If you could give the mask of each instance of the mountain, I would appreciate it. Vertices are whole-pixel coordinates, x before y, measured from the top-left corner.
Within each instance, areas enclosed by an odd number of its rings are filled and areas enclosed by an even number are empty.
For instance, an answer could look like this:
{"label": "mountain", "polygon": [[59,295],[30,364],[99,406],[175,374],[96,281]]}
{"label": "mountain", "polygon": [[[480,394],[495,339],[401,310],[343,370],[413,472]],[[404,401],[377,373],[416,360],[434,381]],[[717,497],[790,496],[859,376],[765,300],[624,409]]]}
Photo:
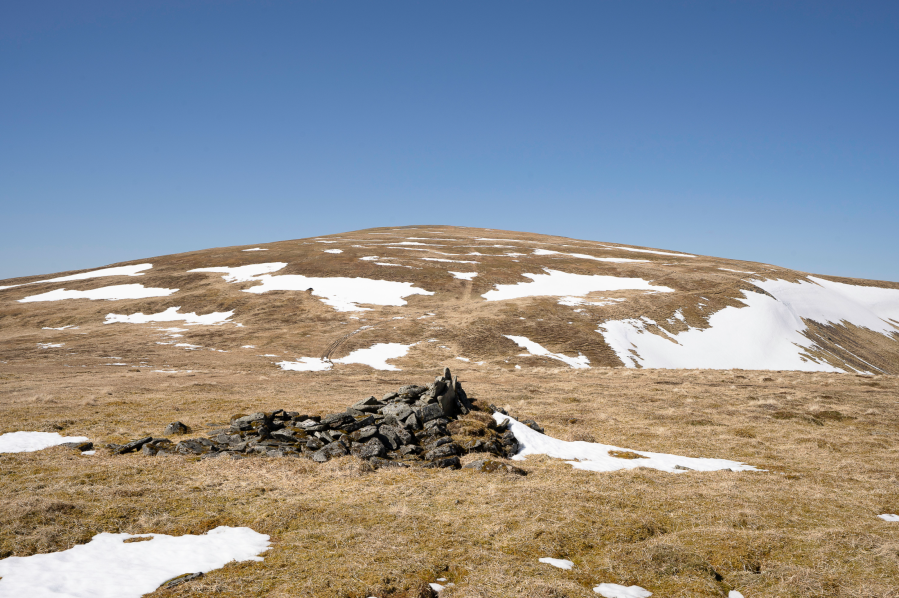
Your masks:
{"label": "mountain", "polygon": [[899,374],[899,283],[850,279],[801,272],[772,265],[617,244],[517,232],[445,226],[412,226],[374,229],[252,246],[217,248],[126,262],[81,272],[0,281],[0,360],[54,359],[74,368],[106,363],[157,369],[212,368],[224,363],[261,369],[312,370],[370,367],[381,369],[426,368],[460,360],[470,368],[591,368],[604,367],[779,370]]}

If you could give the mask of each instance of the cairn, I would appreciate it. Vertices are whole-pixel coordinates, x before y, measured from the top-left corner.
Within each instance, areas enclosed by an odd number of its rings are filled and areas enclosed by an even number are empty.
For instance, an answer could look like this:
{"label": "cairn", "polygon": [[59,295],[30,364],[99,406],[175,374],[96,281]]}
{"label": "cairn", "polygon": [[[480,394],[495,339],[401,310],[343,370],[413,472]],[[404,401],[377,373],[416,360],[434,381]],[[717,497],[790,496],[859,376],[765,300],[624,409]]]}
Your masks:
{"label": "cairn", "polygon": [[[191,438],[174,443],[167,438],[142,438],[123,445],[107,445],[116,455],[139,451],[145,455],[176,454],[205,458],[227,456],[240,459],[252,455],[272,457],[292,457],[307,458],[320,463],[351,454],[364,460],[374,468],[397,467],[460,468],[460,454],[479,453],[508,458],[519,452],[518,442],[506,425],[499,425],[489,413],[502,410],[491,405],[482,410],[475,399],[468,397],[458,378],[445,368],[444,373],[427,386],[405,385],[379,399],[373,396],[356,403],[343,412],[317,416],[279,410],[267,413],[239,414],[232,416],[229,427],[211,431],[208,438]],[[498,462],[480,460],[476,468],[486,471],[497,470]],[[521,470],[504,464],[501,469],[523,474]],[[179,421],[166,430],[187,429]]]}

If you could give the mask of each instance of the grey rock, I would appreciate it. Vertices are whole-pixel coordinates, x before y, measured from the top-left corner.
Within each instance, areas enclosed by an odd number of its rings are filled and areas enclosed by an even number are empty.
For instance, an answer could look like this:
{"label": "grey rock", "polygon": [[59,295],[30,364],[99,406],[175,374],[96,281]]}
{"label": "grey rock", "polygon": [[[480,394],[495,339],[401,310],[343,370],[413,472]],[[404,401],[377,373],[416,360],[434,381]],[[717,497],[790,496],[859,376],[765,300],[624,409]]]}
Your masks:
{"label": "grey rock", "polygon": [[81,442],[72,442],[62,443],[60,446],[71,449],[82,451],[87,451],[93,449],[93,443],[89,441],[85,441]]}
{"label": "grey rock", "polygon": [[396,450],[401,444],[397,432],[398,428],[388,425],[381,425],[378,429],[382,442],[392,450]]}
{"label": "grey rock", "polygon": [[351,406],[354,409],[362,412],[371,413],[375,412],[385,404],[383,402],[379,401],[373,396],[372,396]]}
{"label": "grey rock", "polygon": [[417,455],[422,453],[423,449],[419,446],[411,444],[401,447],[398,452],[401,456],[412,455]]}
{"label": "grey rock", "polygon": [[316,451],[311,458],[317,462],[325,462],[332,458],[343,456],[349,454],[346,448],[341,442],[333,442]]}
{"label": "grey rock", "polygon": [[399,393],[392,392],[388,392],[390,393],[386,393],[382,398],[382,401],[385,402],[389,401],[397,397]]}
{"label": "grey rock", "polygon": [[191,439],[179,442],[175,448],[175,451],[180,454],[191,455],[200,455],[209,452],[212,448],[212,443],[209,442],[205,443],[201,441],[205,439]]}
{"label": "grey rock", "polygon": [[459,413],[456,399],[454,393],[448,392],[439,396],[437,402],[441,409],[444,416],[451,419],[455,418]]}
{"label": "grey rock", "polygon": [[364,459],[368,459],[372,457],[383,457],[387,452],[383,443],[377,438],[372,438],[364,443],[358,443],[353,446],[352,453],[356,456]]}
{"label": "grey rock", "polygon": [[372,437],[378,433],[378,427],[374,425],[369,425],[352,433],[350,436],[352,439],[358,442],[363,442],[368,438]]}
{"label": "grey rock", "polygon": [[468,463],[463,468],[485,473],[504,472],[523,476],[527,475],[527,471],[511,465],[498,461],[487,459],[483,459]]}
{"label": "grey rock", "polygon": [[436,448],[425,453],[424,458],[429,461],[445,458],[458,455],[462,452],[461,447],[455,443],[450,443],[444,444]]}
{"label": "grey rock", "polygon": [[524,424],[536,431],[540,433],[544,433],[544,429],[537,424],[534,420],[530,419],[525,419],[520,422]]}
{"label": "grey rock", "polygon": [[420,421],[414,413],[404,420],[404,425],[407,429],[412,430],[418,430],[422,428]]}
{"label": "grey rock", "polygon": [[416,397],[427,391],[427,387],[416,385],[406,385],[399,388],[398,392],[401,396],[402,394],[409,395]]}
{"label": "grey rock", "polygon": [[140,452],[146,456],[155,456],[159,452],[157,448],[153,446],[149,443],[143,445]]}
{"label": "grey rock", "polygon": [[307,440],[306,445],[310,450],[316,451],[324,447],[324,443],[320,440],[316,438],[312,437]]}
{"label": "grey rock", "polygon": [[187,573],[189,574],[184,574],[167,581],[161,585],[166,589],[170,589],[189,581],[203,577],[204,573]]}
{"label": "grey rock", "polygon": [[124,454],[138,450],[145,444],[153,440],[153,437],[147,437],[132,441],[121,446],[114,452],[117,454]]}
{"label": "grey rock", "polygon": [[372,457],[367,461],[375,468],[389,468],[404,467],[408,467],[408,464],[378,457]]}
{"label": "grey rock", "polygon": [[413,414],[412,409],[407,405],[403,403],[393,403],[383,408],[380,412],[386,416],[392,416],[399,420],[403,420]]}
{"label": "grey rock", "polygon": [[321,419],[321,423],[333,429],[338,429],[355,421],[355,418],[346,413],[336,413],[334,414],[330,414]]}
{"label": "grey rock", "polygon": [[438,405],[429,404],[422,407],[421,410],[421,420],[426,423],[431,420],[443,417],[444,413],[440,406]]}
{"label": "grey rock", "polygon": [[346,432],[352,432],[374,424],[375,420],[374,416],[368,415],[368,416],[358,419],[346,425],[341,428]]}
{"label": "grey rock", "polygon": [[448,381],[452,380],[452,376],[449,368],[445,366],[444,370],[443,377],[444,380]]}
{"label": "grey rock", "polygon": [[432,460],[423,467],[430,468],[443,468],[460,469],[461,463],[457,456],[454,456]]}
{"label": "grey rock", "polygon": [[181,422],[177,421],[171,423],[167,425],[164,431],[164,435],[177,435],[186,434],[190,432],[190,428]]}

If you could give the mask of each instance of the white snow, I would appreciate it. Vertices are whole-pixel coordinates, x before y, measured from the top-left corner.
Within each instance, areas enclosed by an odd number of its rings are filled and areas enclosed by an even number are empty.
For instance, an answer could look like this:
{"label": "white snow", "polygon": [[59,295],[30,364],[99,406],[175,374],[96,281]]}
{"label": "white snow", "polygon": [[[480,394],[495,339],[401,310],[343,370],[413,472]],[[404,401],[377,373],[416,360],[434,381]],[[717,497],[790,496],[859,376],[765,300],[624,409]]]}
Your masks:
{"label": "white snow", "polygon": [[327,249],[329,250],[324,250],[325,253],[335,254],[339,254],[343,252],[343,250],[339,249]]}
{"label": "white snow", "polygon": [[413,295],[433,295],[434,293],[415,287],[413,283],[360,278],[331,277],[327,278],[308,277],[300,275],[290,275],[272,276],[264,275],[254,279],[263,284],[245,290],[245,292],[257,294],[278,290],[305,290],[312,287],[312,294],[323,298],[323,302],[339,311],[363,311],[368,309],[357,304],[367,304],[397,306],[407,305],[404,298]]}
{"label": "white snow", "polygon": [[380,259],[395,259],[393,258],[380,258],[377,256],[365,256],[365,257],[358,258],[363,261],[374,261]]}
{"label": "white snow", "polygon": [[242,348],[249,349],[253,349],[257,347],[253,345],[245,345],[240,348]]}
{"label": "white snow", "polygon": [[[57,433],[20,431],[0,435],[0,453],[32,452],[69,442],[84,442],[89,438],[80,436],[66,437],[61,436]],[[0,567],[4,561],[0,559]],[[0,590],[2,590],[2,582],[0,582]]]}
{"label": "white snow", "polygon": [[539,562],[552,565],[553,566],[561,569],[568,570],[572,569],[574,563],[570,560],[545,557],[539,559],[538,558]]}
{"label": "white snow", "polygon": [[324,371],[332,369],[332,363],[321,358],[307,357],[303,357],[294,362],[286,361],[276,363],[282,370],[289,371]]}
{"label": "white snow", "polygon": [[567,296],[568,297],[563,297],[557,302],[561,305],[568,306],[580,306],[584,305],[603,306],[613,305],[617,302],[622,302],[626,299],[618,298],[604,298],[600,301],[588,301],[579,297]]}
{"label": "white snow", "polygon": [[246,282],[256,280],[254,277],[274,272],[287,266],[288,263],[278,262],[266,263],[232,267],[217,267],[199,268],[190,270],[187,272],[205,272],[224,273],[223,279],[229,282]]}
{"label": "white snow", "polygon": [[429,585],[432,589],[434,592],[438,592],[442,591],[445,587],[445,586],[435,583],[431,582],[433,583],[429,583]]}
{"label": "white snow", "polygon": [[[623,258],[602,258],[585,254],[560,252],[538,248],[533,251],[533,255],[565,255],[581,259],[586,259],[605,262],[616,263],[632,263],[649,262],[649,260],[643,260]],[[520,254],[513,254],[516,255],[522,255]]]}
{"label": "white snow", "polygon": [[742,271],[726,268],[718,268],[721,270],[733,272],[737,273],[754,274],[756,272]]}
{"label": "white snow", "polygon": [[54,348],[58,348],[62,347],[65,343],[37,343],[37,346],[42,349]]}
{"label": "white snow", "polygon": [[256,248],[245,249],[241,251],[247,252],[254,251],[265,251],[269,250],[265,248],[260,248],[256,247]]}
{"label": "white snow", "polygon": [[[497,413],[493,413],[494,419],[500,424],[509,421],[511,430],[521,446],[520,452],[512,458],[519,461],[532,454],[544,454],[548,456],[561,459],[578,469],[601,472],[647,467],[672,473],[683,473],[690,470],[699,471],[715,471],[728,469],[732,471],[758,471],[755,467],[738,462],[723,459],[683,457],[675,455],[632,450],[608,445],[579,441],[569,442],[553,438],[538,432],[508,416]],[[609,451],[627,451],[643,456],[643,458],[626,459],[610,456]]]}
{"label": "white snow", "polygon": [[814,359],[807,352],[816,345],[802,334],[807,328],[803,318],[826,324],[852,324],[885,335],[899,334],[899,290],[851,285],[810,277],[810,281],[790,282],[782,280],[752,281],[772,296],[743,290],[743,307],[726,307],[708,317],[709,328],[702,329],[694,328],[673,335],[666,332],[664,337],[645,330],[653,322],[647,318],[603,322],[598,331],[627,367],[678,368],[786,370],[838,372],[853,370],[848,365],[842,370]]}
{"label": "white snow", "polygon": [[111,300],[134,299],[168,296],[174,293],[179,289],[147,288],[140,284],[129,284],[125,285],[116,285],[83,291],[60,289],[24,298],[17,302],[29,302],[56,301],[70,299]]}
{"label": "white snow", "polygon": [[201,348],[202,348],[202,346],[185,343],[178,343],[174,346],[178,347],[182,347],[186,349],[187,350],[195,350]]}
{"label": "white snow", "polygon": [[521,347],[527,350],[531,355],[547,357],[556,360],[560,361],[575,369],[589,369],[589,359],[585,356],[581,354],[576,358],[567,356],[563,354],[552,353],[539,344],[528,339],[528,338],[521,336],[504,335]]}
{"label": "white snow", "polygon": [[477,261],[454,260],[439,258],[430,258],[425,257],[421,258],[416,258],[425,261],[432,261],[450,263],[458,263],[477,264]]}
{"label": "white snow", "polygon": [[899,522],[899,515],[893,514],[880,514],[882,515],[877,516],[885,521],[892,522]]}
{"label": "white snow", "polygon": [[69,329],[78,329],[78,327],[74,325],[65,325],[67,326],[57,327],[58,328],[50,327],[44,327],[41,329],[48,330],[57,330],[59,331]]}
{"label": "white snow", "polygon": [[680,257],[697,257],[696,255],[681,253],[676,253],[652,250],[641,249],[626,247],[618,246],[602,245],[600,246],[609,249],[615,249],[628,251],[635,252],[656,254]]}
{"label": "white snow", "polygon": [[400,368],[387,363],[386,360],[405,356],[413,345],[405,345],[397,343],[378,343],[369,348],[355,350],[346,356],[342,358],[331,360],[335,363],[348,364],[360,364],[367,365],[375,369],[391,371],[400,371]]}
{"label": "white snow", "polygon": [[141,264],[106,268],[89,272],[59,277],[15,285],[6,286],[0,287],[0,290],[34,284],[82,280],[100,277],[113,276],[141,276],[145,274],[141,271],[152,268],[152,264]]}
{"label": "white snow", "polygon": [[595,592],[606,598],[647,598],[653,594],[639,586],[634,585],[630,586],[624,586],[617,584],[603,583],[593,588]]}
{"label": "white snow", "polygon": [[489,301],[503,300],[539,296],[582,296],[595,291],[642,290],[661,292],[672,292],[672,289],[662,286],[653,286],[645,279],[597,275],[572,274],[556,270],[544,269],[545,274],[522,274],[533,281],[506,285],[496,285],[495,289],[481,295]]}
{"label": "white snow", "polygon": [[744,598],[744,596],[739,592],[735,590],[731,590],[728,594],[728,598]]}
{"label": "white snow", "polygon": [[323,302],[340,311],[363,311],[368,309],[357,304],[365,304],[399,306],[406,305],[404,298],[413,295],[433,295],[434,293],[415,287],[413,283],[360,278],[332,277],[308,277],[301,275],[283,275],[273,276],[269,273],[282,269],[287,263],[273,263],[234,267],[215,267],[194,269],[189,272],[220,272],[225,273],[224,279],[229,282],[257,282],[262,283],[243,291],[260,295],[269,291],[286,290],[304,291],[311,288],[313,295],[323,298]]}
{"label": "white snow", "polygon": [[[208,572],[222,567],[232,561],[263,561],[258,555],[270,548],[269,537],[245,527],[235,528],[220,526],[202,535],[169,536],[162,534],[135,535],[124,533],[99,533],[89,542],[64,551],[21,557],[9,557],[0,561],[0,596],[27,596],[31,598],[136,598],[155,591],[163,582],[185,573]],[[125,543],[126,538],[151,537],[146,541]]]}
{"label": "white snow", "polygon": [[[160,313],[146,315],[141,312],[130,315],[115,314],[111,313],[107,315],[104,324],[121,323],[138,323],[161,322],[183,321],[188,324],[201,324],[205,325],[220,324],[228,321],[235,311],[221,312],[213,312],[203,315],[197,315],[195,312],[179,314],[180,306],[178,307],[171,307]],[[183,329],[177,329],[173,331],[183,331]]]}
{"label": "white snow", "polygon": [[479,274],[476,272],[454,272],[450,271],[449,273],[455,278],[465,280],[471,280]]}
{"label": "white snow", "polygon": [[470,362],[470,358],[460,357],[456,357],[455,359],[465,362]]}

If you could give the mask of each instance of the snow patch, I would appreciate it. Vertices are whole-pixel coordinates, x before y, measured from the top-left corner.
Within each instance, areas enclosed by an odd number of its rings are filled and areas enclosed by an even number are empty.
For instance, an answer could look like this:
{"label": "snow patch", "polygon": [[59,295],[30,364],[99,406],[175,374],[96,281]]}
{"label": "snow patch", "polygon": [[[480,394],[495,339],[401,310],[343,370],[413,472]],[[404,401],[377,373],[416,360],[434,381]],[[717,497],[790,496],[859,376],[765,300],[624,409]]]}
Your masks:
{"label": "snow patch", "polygon": [[254,277],[275,272],[287,266],[288,263],[278,262],[266,263],[232,267],[216,267],[200,268],[189,270],[188,273],[199,272],[203,272],[224,273],[223,279],[228,282],[247,282],[256,280]]}
{"label": "snow patch", "polygon": [[243,291],[258,294],[276,290],[304,290],[312,288],[312,294],[323,298],[323,302],[339,311],[364,311],[369,309],[358,306],[362,304],[401,306],[406,305],[404,298],[413,295],[433,295],[434,293],[415,287],[413,283],[360,278],[349,278],[339,277],[321,278],[292,275],[270,276],[266,275],[253,279],[261,282],[258,286]]}
{"label": "snow patch", "polygon": [[386,360],[405,356],[413,345],[405,345],[397,343],[378,343],[369,348],[355,350],[346,356],[342,358],[331,360],[335,363],[348,364],[360,364],[367,365],[375,369],[390,371],[400,371],[400,368],[387,363]]}
{"label": "snow patch", "polygon": [[42,349],[54,348],[58,348],[62,347],[65,343],[37,343],[37,346]]}
{"label": "snow patch", "polygon": [[78,329],[78,327],[74,325],[65,325],[67,326],[57,327],[58,328],[50,327],[44,327],[41,329],[48,330],[55,330],[60,331],[68,329]]}
{"label": "snow patch", "polygon": [[22,286],[45,283],[83,280],[100,277],[113,276],[141,276],[145,274],[141,271],[152,268],[152,263],[106,268],[89,272],[59,277],[15,285],[6,286],[0,287],[0,290]]}
{"label": "snow patch", "polygon": [[258,251],[265,251],[269,250],[265,248],[261,248],[255,247],[257,248],[252,248],[241,250],[245,252]]}
{"label": "snow patch", "polygon": [[593,588],[595,592],[606,598],[647,598],[653,594],[639,586],[634,585],[630,586],[624,586],[617,584],[603,583]]}
{"label": "snow patch", "polygon": [[[136,598],[155,591],[163,582],[185,573],[200,572],[205,573],[222,567],[232,561],[263,561],[258,555],[270,548],[269,537],[245,527],[235,528],[220,526],[202,535],[169,536],[162,534],[135,535],[123,533],[99,533],[89,542],[64,551],[21,557],[9,557],[0,561],[0,594],[7,596],[27,596],[34,598]],[[126,543],[127,538],[152,538],[146,541]]]}
{"label": "snow patch", "polygon": [[[675,455],[632,450],[608,445],[579,441],[569,442],[553,438],[538,432],[508,416],[494,412],[493,417],[500,425],[508,420],[511,430],[521,446],[520,451],[512,458],[519,461],[532,454],[542,454],[564,460],[575,468],[599,472],[605,472],[646,467],[673,473],[683,473],[687,471],[716,471],[720,470],[743,471],[758,471],[755,467],[739,462],[721,459],[684,457]],[[621,458],[610,456],[610,450],[637,454],[643,458]]]}
{"label": "snow patch", "polygon": [[282,370],[289,371],[324,371],[332,369],[332,363],[326,360],[319,358],[307,357],[303,357],[294,362],[286,361],[276,363]]}
{"label": "snow patch", "polygon": [[[64,437],[56,433],[22,431],[0,434],[0,453],[34,452],[69,442],[84,442],[90,440],[86,437],[77,436],[69,437]],[[4,560],[0,560],[0,567],[2,567]],[[0,581],[0,587],[2,587],[2,581]]]}
{"label": "snow patch", "polygon": [[[235,311],[221,312],[214,312],[199,316],[195,312],[179,314],[180,306],[178,307],[171,307],[160,313],[146,315],[141,312],[130,315],[115,314],[111,313],[107,315],[104,324],[121,323],[137,323],[184,321],[188,324],[197,324],[208,325],[219,324],[227,322]],[[168,329],[177,333],[186,329]]]}
{"label": "snow patch", "polygon": [[672,256],[681,257],[697,257],[696,255],[681,253],[676,253],[653,250],[640,249],[620,246],[601,245],[601,247],[609,249],[614,249],[635,252],[655,254]]}
{"label": "snow patch", "polygon": [[168,296],[178,291],[178,289],[146,288],[140,284],[128,284],[126,285],[116,285],[83,291],[60,289],[24,298],[17,301],[22,303],[29,302],[56,301],[70,299],[111,300],[136,299]]}
{"label": "snow patch", "polygon": [[[623,258],[602,258],[586,254],[572,253],[566,253],[543,249],[538,248],[534,250],[533,255],[558,255],[569,256],[581,259],[586,259],[605,262],[616,263],[634,263],[649,262],[649,260],[643,260]],[[514,254],[506,254],[510,256]]]}
{"label": "snow patch", "polygon": [[568,570],[572,569],[574,563],[570,560],[545,557],[538,559],[539,562],[552,565],[553,566],[561,569]]}
{"label": "snow patch", "polygon": [[506,285],[497,284],[495,289],[481,295],[488,301],[493,301],[540,296],[582,296],[595,291],[642,290],[658,292],[673,292],[670,288],[662,286],[653,286],[645,279],[597,275],[572,274],[556,270],[544,269],[545,274],[522,274],[533,281]]}
{"label": "snow patch", "polygon": [[325,253],[335,254],[339,254],[343,252],[343,250],[339,249],[327,249],[329,250],[324,250]]}
{"label": "snow patch", "polygon": [[882,515],[878,515],[878,517],[885,521],[892,522],[899,522],[899,515],[893,514],[880,514]]}
{"label": "snow patch", "polygon": [[622,302],[626,299],[618,298],[605,298],[600,301],[588,301],[579,297],[567,296],[568,297],[563,297],[557,302],[561,305],[568,306],[580,306],[584,305],[603,306],[613,305],[617,302]]}
{"label": "snow patch", "polygon": [[899,290],[851,285],[810,277],[810,281],[790,282],[782,280],[752,281],[771,295],[742,291],[744,307],[726,307],[708,317],[709,329],[692,328],[674,335],[665,332],[666,337],[648,333],[646,326],[656,324],[647,318],[603,322],[598,331],[627,367],[728,369],[787,370],[837,372],[851,370],[848,366],[842,370],[815,359],[807,352],[816,345],[802,334],[808,329],[803,319],[809,319],[824,324],[852,324],[888,336],[899,334]]}
{"label": "snow patch", "polygon": [[521,347],[525,349],[532,355],[546,357],[560,361],[575,369],[589,369],[589,359],[585,356],[581,354],[576,358],[570,357],[563,354],[552,353],[539,344],[528,339],[528,338],[521,336],[504,335]]}
{"label": "snow patch", "polygon": [[454,272],[450,271],[449,273],[456,279],[467,280],[471,281],[475,277],[479,274],[476,272]]}

